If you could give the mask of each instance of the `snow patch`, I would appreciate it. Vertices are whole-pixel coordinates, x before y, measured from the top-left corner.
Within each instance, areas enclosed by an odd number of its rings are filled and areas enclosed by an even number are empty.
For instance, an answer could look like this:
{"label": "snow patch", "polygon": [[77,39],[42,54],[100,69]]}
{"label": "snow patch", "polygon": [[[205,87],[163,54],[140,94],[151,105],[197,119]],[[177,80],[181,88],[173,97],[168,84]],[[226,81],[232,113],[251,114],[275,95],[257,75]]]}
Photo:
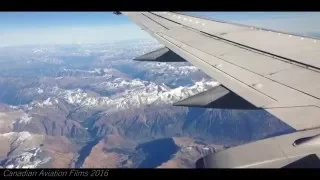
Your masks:
{"label": "snow patch", "polygon": [[52,105],[52,103],[50,101],[51,98],[47,98],[43,103],[43,105]]}
{"label": "snow patch", "polygon": [[4,167],[7,168],[35,168],[39,166],[41,164],[48,162],[50,159],[50,157],[49,157],[42,159],[41,159],[36,156],[43,151],[39,148],[34,148],[27,150],[20,154],[9,158],[5,160]]}
{"label": "snow patch", "polygon": [[42,94],[44,92],[43,89],[40,88],[39,87],[37,92],[40,94]]}
{"label": "snow patch", "polygon": [[22,142],[31,137],[33,136],[29,133],[30,132],[24,131],[22,132],[12,132],[1,134],[1,136],[11,138],[16,138],[16,140],[14,141]]}
{"label": "snow patch", "polygon": [[14,168],[14,165],[12,164],[8,165],[7,164],[6,168],[10,169]]}
{"label": "snow patch", "polygon": [[17,140],[15,141],[22,142],[26,140],[26,139],[31,138],[31,134],[29,132],[25,131],[21,132],[19,132],[19,135]]}
{"label": "snow patch", "polygon": [[196,72],[200,70],[196,67],[191,65],[187,65],[186,63],[154,63],[148,62],[150,63],[145,63],[143,67],[145,69],[151,69],[153,73],[157,73],[166,75],[167,74],[171,76],[172,75],[183,76],[188,75]]}
{"label": "snow patch", "polygon": [[9,108],[15,109],[19,109],[19,107],[17,106],[10,105]]}
{"label": "snow patch", "polygon": [[32,119],[33,118],[28,115],[29,114],[24,113],[20,119],[15,122],[21,123],[28,124]]}
{"label": "snow patch", "polygon": [[57,105],[59,101],[55,98],[52,98],[50,97],[45,100],[41,102],[42,101],[34,101],[30,103],[31,104],[24,106],[29,110],[30,110],[34,107],[42,107],[40,108],[54,106],[56,103]]}
{"label": "snow patch", "polygon": [[15,134],[17,133],[15,132],[11,132],[2,134],[1,135],[5,137],[10,137],[14,135]]}
{"label": "snow patch", "polygon": [[209,150],[211,148],[205,147],[204,146],[203,150]]}

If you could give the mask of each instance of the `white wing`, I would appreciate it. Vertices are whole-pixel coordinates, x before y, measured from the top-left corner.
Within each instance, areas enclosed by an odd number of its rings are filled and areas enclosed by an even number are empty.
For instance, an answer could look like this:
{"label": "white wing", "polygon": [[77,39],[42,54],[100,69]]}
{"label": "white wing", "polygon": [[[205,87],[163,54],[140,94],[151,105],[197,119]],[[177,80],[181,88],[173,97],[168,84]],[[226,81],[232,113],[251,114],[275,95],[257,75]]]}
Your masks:
{"label": "white wing", "polygon": [[[320,42],[315,39],[253,27],[209,20],[177,13],[167,12],[123,12],[130,18],[156,39],[179,57],[191,63],[222,84],[222,88],[227,92],[232,92],[258,108],[262,108],[269,112],[297,130],[311,129],[320,127],[320,76],[319,72],[320,68]],[[211,100],[217,100],[227,93],[221,93],[218,97],[212,97]],[[153,58],[159,60],[159,50],[156,58]]]}

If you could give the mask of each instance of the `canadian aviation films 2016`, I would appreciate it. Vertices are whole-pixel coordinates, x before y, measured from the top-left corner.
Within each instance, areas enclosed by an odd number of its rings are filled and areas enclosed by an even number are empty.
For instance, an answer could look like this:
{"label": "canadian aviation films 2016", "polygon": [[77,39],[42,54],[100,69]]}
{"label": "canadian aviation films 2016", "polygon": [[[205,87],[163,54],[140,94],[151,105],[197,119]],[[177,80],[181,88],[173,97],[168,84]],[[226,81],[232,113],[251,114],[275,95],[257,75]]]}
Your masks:
{"label": "canadian aviation films 2016", "polygon": [[3,171],[3,176],[6,177],[18,177],[37,176],[46,176],[50,177],[69,176],[89,176],[89,172],[84,170],[85,171],[81,170],[40,170],[42,171],[36,170],[28,170],[30,169],[24,170],[11,170],[7,169]]}

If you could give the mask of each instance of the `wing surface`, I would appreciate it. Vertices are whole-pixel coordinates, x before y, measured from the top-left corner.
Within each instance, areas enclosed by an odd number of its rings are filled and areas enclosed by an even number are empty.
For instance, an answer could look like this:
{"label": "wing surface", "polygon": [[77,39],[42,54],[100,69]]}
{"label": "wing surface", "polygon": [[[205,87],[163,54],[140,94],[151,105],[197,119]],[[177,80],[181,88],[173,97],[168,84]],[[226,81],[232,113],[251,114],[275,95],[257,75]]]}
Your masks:
{"label": "wing surface", "polygon": [[200,18],[179,13],[167,12],[122,12],[138,25],[172,52],[189,62],[222,84],[224,88],[239,96],[256,107],[264,109],[297,130],[311,129],[320,127],[320,41],[311,38],[254,27],[211,20]]}

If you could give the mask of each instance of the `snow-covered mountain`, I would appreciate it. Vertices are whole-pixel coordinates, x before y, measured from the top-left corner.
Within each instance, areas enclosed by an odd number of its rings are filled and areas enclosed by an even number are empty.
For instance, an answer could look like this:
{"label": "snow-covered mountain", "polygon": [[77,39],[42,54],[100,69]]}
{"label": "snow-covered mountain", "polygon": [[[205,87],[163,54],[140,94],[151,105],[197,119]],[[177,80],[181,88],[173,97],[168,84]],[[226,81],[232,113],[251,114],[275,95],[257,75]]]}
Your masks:
{"label": "snow-covered mountain", "polygon": [[[144,81],[136,79],[130,80],[124,80],[120,78],[113,79],[115,80],[97,84],[92,84],[92,86],[102,86],[110,91],[121,92],[108,97],[80,89],[68,90],[60,88],[56,86],[44,92],[50,97],[42,101],[35,101],[27,105],[29,109],[33,107],[49,107],[58,104],[60,98],[72,105],[79,107],[99,108],[103,107],[111,111],[123,110],[131,108],[138,108],[146,105],[157,104],[171,104],[182,99],[189,97],[200,92],[206,91],[208,89],[218,85],[219,83],[212,81],[205,81],[205,80],[197,82],[193,85],[188,87],[180,87],[172,89],[163,84],[159,85],[152,82]],[[40,94],[44,93],[42,89],[36,89],[33,91]]]}
{"label": "snow-covered mountain", "polygon": [[2,165],[6,168],[10,169],[11,168],[35,168],[42,164],[47,163],[50,159],[50,157],[49,157],[42,159],[41,159],[37,157],[41,150],[40,148],[33,148],[28,150],[27,150],[18,155],[14,156],[10,158],[6,159]]}
{"label": "snow-covered mountain", "polygon": [[[72,161],[74,151],[76,151],[70,141],[63,137],[56,137],[48,136],[41,134],[35,134],[25,131],[20,132],[12,132],[8,133],[0,134],[0,141],[1,145],[0,150],[0,166],[6,168],[28,168],[51,167],[67,167]],[[59,162],[60,166],[54,165]],[[62,161],[58,161],[61,157]],[[66,161],[66,165],[64,165],[64,161]]]}
{"label": "snow-covered mountain", "polygon": [[141,64],[142,65],[144,69],[151,69],[157,73],[166,75],[165,74],[173,76],[181,76],[188,75],[195,72],[199,71],[199,69],[192,65],[188,63],[157,63],[150,62]]}
{"label": "snow-covered mountain", "polygon": [[[54,45],[40,46],[0,48],[0,166],[8,168],[23,168],[44,167],[67,168],[85,165],[103,167],[122,167],[125,163],[129,167],[140,167],[145,166],[142,159],[141,164],[129,164],[138,161],[140,156],[145,156],[148,160],[153,161],[158,157],[157,153],[149,155],[149,150],[144,148],[138,148],[140,144],[150,143],[155,146],[151,150],[157,149],[164,144],[158,144],[158,139],[168,138],[164,143],[174,147],[179,146],[180,150],[173,153],[170,160],[167,158],[156,166],[169,167],[193,167],[192,162],[185,159],[195,160],[204,151],[212,149],[209,144],[225,144],[246,142],[268,136],[271,133],[278,132],[285,126],[276,119],[262,111],[258,112],[180,107],[173,107],[173,103],[209,89],[219,84],[187,62],[169,63],[134,62],[133,58],[162,47],[158,42],[146,40],[140,41],[131,41],[97,44]],[[182,139],[184,137],[190,138],[190,143]],[[202,143],[195,143],[200,139]],[[171,137],[179,137],[172,140]],[[132,161],[127,157],[133,157]]]}
{"label": "snow-covered mountain", "polygon": [[13,132],[2,134],[0,134],[1,150],[1,154],[7,153],[6,157],[1,161],[1,165],[6,168],[34,168],[43,163],[47,163],[50,157],[38,157],[39,153],[43,151],[41,149],[39,146],[44,140],[44,135],[38,135],[32,134],[26,131],[22,132]]}

